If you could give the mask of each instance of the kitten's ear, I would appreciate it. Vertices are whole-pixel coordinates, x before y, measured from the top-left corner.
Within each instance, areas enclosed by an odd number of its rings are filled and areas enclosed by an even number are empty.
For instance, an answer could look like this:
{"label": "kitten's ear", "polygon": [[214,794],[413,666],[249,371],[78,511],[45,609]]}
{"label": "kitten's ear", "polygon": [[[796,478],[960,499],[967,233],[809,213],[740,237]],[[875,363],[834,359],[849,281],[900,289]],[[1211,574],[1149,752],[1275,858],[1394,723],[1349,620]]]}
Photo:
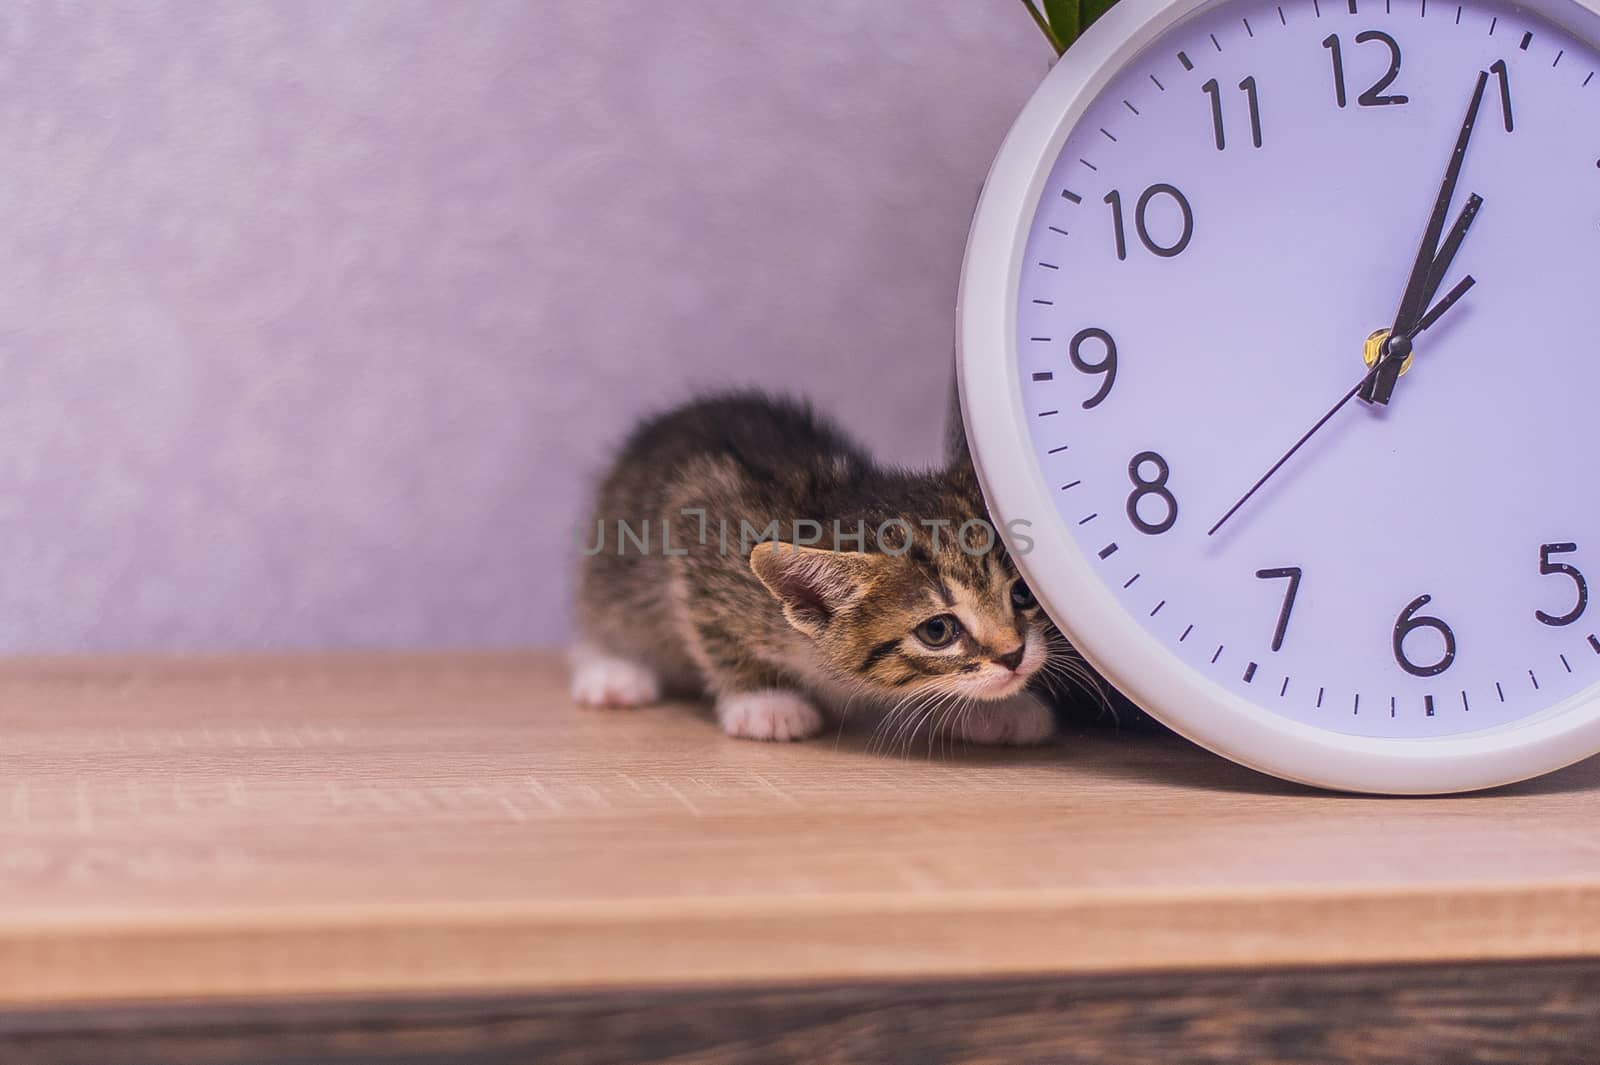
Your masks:
{"label": "kitten's ear", "polygon": [[782,605],[785,617],[797,630],[814,637],[820,634],[838,611],[863,594],[880,560],[866,554],[825,550],[767,541],[756,545],[750,556],[751,569],[767,589]]}

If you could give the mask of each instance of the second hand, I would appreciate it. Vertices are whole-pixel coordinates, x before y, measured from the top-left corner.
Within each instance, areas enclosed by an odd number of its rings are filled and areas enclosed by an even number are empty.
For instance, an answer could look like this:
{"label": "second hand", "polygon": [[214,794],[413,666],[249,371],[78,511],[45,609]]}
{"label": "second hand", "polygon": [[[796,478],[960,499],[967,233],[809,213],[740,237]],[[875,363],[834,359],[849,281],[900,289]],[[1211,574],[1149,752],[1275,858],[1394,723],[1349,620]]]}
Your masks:
{"label": "second hand", "polygon": [[1314,435],[1355,397],[1379,372],[1390,360],[1406,358],[1411,352],[1412,342],[1416,336],[1433,324],[1476,283],[1469,274],[1428,311],[1409,333],[1397,338],[1391,338],[1385,357],[1381,359],[1272,465],[1207,532],[1207,537],[1212,536]]}

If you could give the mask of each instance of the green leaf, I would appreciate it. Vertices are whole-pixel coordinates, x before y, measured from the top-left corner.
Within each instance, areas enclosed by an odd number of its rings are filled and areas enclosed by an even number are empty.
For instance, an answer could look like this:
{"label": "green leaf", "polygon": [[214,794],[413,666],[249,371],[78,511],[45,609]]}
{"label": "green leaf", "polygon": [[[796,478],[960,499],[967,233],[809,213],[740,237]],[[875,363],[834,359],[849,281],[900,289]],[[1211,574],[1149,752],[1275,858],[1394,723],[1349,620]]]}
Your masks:
{"label": "green leaf", "polygon": [[1115,4],[1116,0],[1082,0],[1080,19],[1081,29],[1085,29],[1095,21]]}
{"label": "green leaf", "polygon": [[1043,0],[1044,13],[1060,48],[1064,49],[1074,41],[1080,32],[1079,7],[1079,0]]}
{"label": "green leaf", "polygon": [[1032,0],[1022,0],[1023,5],[1028,11],[1030,15],[1058,56],[1064,51],[1065,45],[1056,35],[1049,23]]}

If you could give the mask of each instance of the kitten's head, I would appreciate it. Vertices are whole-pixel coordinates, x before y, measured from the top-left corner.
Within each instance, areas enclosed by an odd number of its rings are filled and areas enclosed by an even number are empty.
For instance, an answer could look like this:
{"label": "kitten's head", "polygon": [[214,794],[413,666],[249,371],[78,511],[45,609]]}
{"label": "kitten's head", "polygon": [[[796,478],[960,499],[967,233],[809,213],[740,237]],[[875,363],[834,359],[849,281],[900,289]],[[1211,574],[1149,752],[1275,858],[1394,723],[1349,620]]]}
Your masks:
{"label": "kitten's head", "polygon": [[888,551],[839,551],[769,542],[757,545],[749,559],[753,571],[780,604],[790,625],[808,638],[818,665],[838,681],[888,699],[923,692],[944,692],[974,700],[997,700],[1018,694],[1046,662],[1048,620],[988,528],[971,527],[963,540],[956,526],[930,527],[908,522],[909,542],[898,529]]}

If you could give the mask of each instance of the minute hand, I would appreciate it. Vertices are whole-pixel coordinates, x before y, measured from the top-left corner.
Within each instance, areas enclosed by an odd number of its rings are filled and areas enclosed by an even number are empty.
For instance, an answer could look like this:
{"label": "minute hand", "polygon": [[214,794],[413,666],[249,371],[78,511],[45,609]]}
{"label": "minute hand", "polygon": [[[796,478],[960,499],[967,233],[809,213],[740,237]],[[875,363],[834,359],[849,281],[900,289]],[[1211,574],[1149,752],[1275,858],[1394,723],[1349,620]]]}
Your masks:
{"label": "minute hand", "polygon": [[[1392,336],[1403,335],[1411,330],[1440,283],[1448,262],[1441,263],[1439,244],[1489,77],[1486,71],[1480,71],[1469,105],[1402,298],[1391,332]],[[1399,370],[1399,365],[1391,364],[1384,372],[1369,378],[1361,393],[1363,399],[1372,400],[1376,392],[1381,392],[1385,401]],[[1464,209],[1445,250],[1452,258],[1482,201],[1475,195]]]}

